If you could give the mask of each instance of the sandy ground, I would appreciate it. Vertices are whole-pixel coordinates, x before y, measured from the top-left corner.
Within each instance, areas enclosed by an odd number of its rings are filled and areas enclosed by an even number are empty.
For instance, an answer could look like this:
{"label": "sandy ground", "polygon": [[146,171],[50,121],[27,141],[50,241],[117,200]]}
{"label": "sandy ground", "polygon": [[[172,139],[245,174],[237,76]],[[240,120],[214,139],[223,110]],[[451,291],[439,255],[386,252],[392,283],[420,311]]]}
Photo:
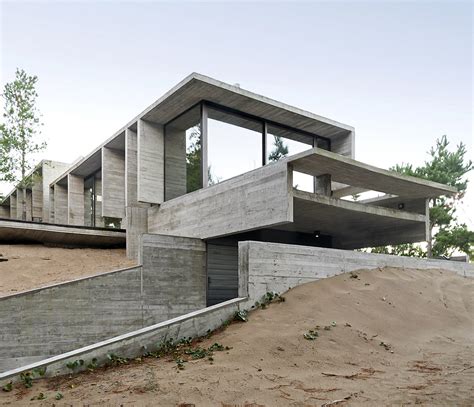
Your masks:
{"label": "sandy ground", "polygon": [[0,262],[0,296],[3,296],[56,283],[63,282],[120,268],[132,266],[136,263],[126,258],[125,249],[96,249],[82,248],[72,249],[49,247],[41,245],[0,245],[0,254],[9,260],[5,262]]}
{"label": "sandy ground", "polygon": [[[215,352],[213,362],[203,359],[186,362],[184,370],[178,372],[175,361],[165,358],[148,358],[125,365],[98,370],[73,376],[40,380],[30,389],[23,389],[20,383],[9,393],[0,394],[0,405],[50,405],[165,406],[306,406],[338,405],[357,406],[418,405],[433,406],[474,406],[474,281],[446,272],[391,269],[358,272],[356,278],[344,275],[300,286],[285,294],[286,301],[251,313],[248,323],[235,323],[198,345],[204,347],[217,342],[230,347],[229,351]],[[319,325],[319,336],[314,340],[304,339],[303,334]],[[41,392],[47,397],[45,401],[29,401]],[[58,390],[65,397],[59,401],[53,400]]]}

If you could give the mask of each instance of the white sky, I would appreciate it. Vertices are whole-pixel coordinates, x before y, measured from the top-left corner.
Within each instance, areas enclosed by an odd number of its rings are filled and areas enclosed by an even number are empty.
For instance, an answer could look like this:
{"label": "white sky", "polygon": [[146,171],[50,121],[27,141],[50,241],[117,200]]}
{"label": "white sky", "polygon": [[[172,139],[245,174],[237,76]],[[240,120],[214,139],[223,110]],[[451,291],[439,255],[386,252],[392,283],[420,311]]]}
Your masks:
{"label": "white sky", "polygon": [[[39,76],[39,105],[44,121],[43,133],[49,144],[40,157],[70,162],[86,154],[191,72],[195,71],[281,101],[354,126],[356,130],[356,159],[385,168],[404,161],[420,165],[437,137],[447,134],[452,144],[464,142],[473,158],[473,26],[473,6],[471,2],[385,1],[351,2],[211,2],[42,2],[0,1],[1,85],[13,78],[16,66]],[[471,188],[459,216],[474,228],[474,177],[471,173]],[[7,193],[9,185],[0,185],[0,190]]]}

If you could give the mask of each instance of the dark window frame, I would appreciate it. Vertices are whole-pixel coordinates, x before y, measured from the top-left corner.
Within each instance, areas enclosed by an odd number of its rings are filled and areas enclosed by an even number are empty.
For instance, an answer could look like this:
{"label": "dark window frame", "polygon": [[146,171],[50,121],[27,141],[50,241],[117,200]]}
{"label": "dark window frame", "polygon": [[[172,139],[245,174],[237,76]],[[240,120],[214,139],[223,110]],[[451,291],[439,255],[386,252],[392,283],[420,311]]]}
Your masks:
{"label": "dark window frame", "polygon": [[[331,151],[331,139],[321,136],[315,133],[310,132],[292,127],[285,124],[262,118],[245,112],[203,99],[188,108],[164,124],[163,127],[165,130],[167,125],[171,123],[198,106],[200,106],[201,118],[200,122],[201,138],[201,166],[202,188],[207,187],[209,182],[207,169],[208,161],[208,109],[211,108],[226,113],[241,117],[250,120],[261,123],[262,127],[261,133],[262,137],[261,146],[262,166],[268,165],[267,148],[267,138],[268,126],[276,127],[312,138],[313,142],[312,147],[317,147],[317,143],[318,139],[326,142],[328,146],[328,151]],[[165,131],[166,138],[166,129]]]}

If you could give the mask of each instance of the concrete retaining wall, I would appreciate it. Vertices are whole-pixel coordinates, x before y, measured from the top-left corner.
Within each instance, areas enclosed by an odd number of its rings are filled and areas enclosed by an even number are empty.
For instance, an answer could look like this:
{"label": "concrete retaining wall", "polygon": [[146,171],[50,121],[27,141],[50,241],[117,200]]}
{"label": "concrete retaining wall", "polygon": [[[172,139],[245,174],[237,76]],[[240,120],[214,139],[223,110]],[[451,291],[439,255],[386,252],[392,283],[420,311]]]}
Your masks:
{"label": "concrete retaining wall", "polygon": [[144,235],[141,257],[144,266],[126,269],[0,298],[0,372],[4,371],[138,329],[182,315],[206,307],[205,246],[200,240]]}
{"label": "concrete retaining wall", "polygon": [[107,362],[107,354],[113,354],[123,357],[134,358],[148,351],[156,350],[157,345],[171,339],[176,341],[183,338],[205,336],[209,330],[214,330],[221,326],[240,310],[240,303],[245,299],[237,298],[166,321],[85,347],[76,350],[1,373],[0,374],[0,385],[2,386],[10,381],[17,381],[20,373],[46,367],[46,376],[70,373],[67,363],[82,359],[85,363],[82,369],[86,368],[87,364],[95,357],[99,364]]}
{"label": "concrete retaining wall", "polygon": [[250,241],[239,242],[239,297],[249,297],[246,306],[252,305],[266,293],[272,291],[282,293],[293,287],[312,281],[360,269],[369,269],[381,267],[398,267],[422,269],[442,269],[452,271],[467,277],[474,277],[474,265],[465,263],[442,260],[424,259],[358,252],[352,251],[293,245]]}

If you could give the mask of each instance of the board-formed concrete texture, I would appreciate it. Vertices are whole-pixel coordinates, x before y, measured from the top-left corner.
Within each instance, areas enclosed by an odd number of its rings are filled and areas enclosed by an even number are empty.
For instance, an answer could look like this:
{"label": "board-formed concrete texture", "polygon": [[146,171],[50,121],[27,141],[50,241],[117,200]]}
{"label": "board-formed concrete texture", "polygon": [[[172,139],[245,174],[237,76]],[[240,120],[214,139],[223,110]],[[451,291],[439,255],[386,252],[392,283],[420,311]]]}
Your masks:
{"label": "board-formed concrete texture", "polygon": [[247,297],[246,307],[252,306],[268,292],[282,293],[293,287],[309,282],[361,269],[375,269],[381,267],[394,267],[418,269],[440,269],[454,272],[462,276],[474,278],[474,265],[453,261],[415,258],[390,255],[376,254],[353,251],[252,241],[241,241],[239,245],[239,297]]}
{"label": "board-formed concrete texture", "polygon": [[288,196],[289,186],[288,172],[286,163],[275,163],[244,174],[223,182],[179,197],[165,202],[159,207],[152,207],[149,211],[148,226],[150,233],[158,233],[182,236],[189,236],[204,239],[288,222],[292,220],[292,206]]}
{"label": "board-formed concrete texture", "polygon": [[67,190],[68,194],[67,198],[68,212],[68,225],[84,225],[84,177],[78,176],[72,174],[68,174],[68,188]]}
{"label": "board-formed concrete texture", "polygon": [[91,228],[82,226],[62,225],[40,222],[31,222],[9,219],[0,219],[0,243],[25,243],[48,244],[70,247],[121,247],[125,246],[126,234],[124,230]]}
{"label": "board-formed concrete texture", "polygon": [[66,184],[66,186],[59,184],[54,184],[54,223],[59,224],[67,224],[68,216],[68,189]]}
{"label": "board-formed concrete texture", "polygon": [[[354,160],[355,131],[353,127],[291,106],[205,76],[193,73],[148,107],[90,153],[70,166],[48,183],[54,192],[52,197],[43,183],[43,193],[48,192],[51,220],[58,224],[67,224],[132,228],[128,234],[128,255],[137,257],[140,234],[145,232],[209,239],[271,228],[288,233],[324,235],[334,248],[352,249],[362,247],[425,241],[428,237],[429,213],[426,209],[427,199],[454,193],[454,189],[440,184],[398,174]],[[208,187],[209,137],[209,120],[219,120],[230,125],[262,133],[258,154],[263,159],[253,166],[260,167]],[[284,137],[307,144],[308,150],[273,163],[268,163],[265,139],[276,130]],[[186,192],[197,187],[188,185],[188,132],[199,123],[200,169],[203,188],[190,193]],[[21,219],[36,218],[37,210],[30,214],[20,205],[32,192],[18,190],[1,203],[10,205],[12,214]],[[366,190],[386,193],[392,200],[351,202],[341,199],[349,194]],[[316,180],[314,194],[293,189],[293,171],[309,175]],[[87,194],[79,192],[80,178],[87,182]],[[127,207],[143,207],[140,215]],[[44,180],[47,166],[43,165]],[[147,211],[147,222],[142,216]],[[35,197],[33,207],[38,209]],[[92,178],[95,188],[90,188]]]}
{"label": "board-formed concrete texture", "polygon": [[68,363],[81,359],[85,361],[83,367],[79,367],[76,371],[85,370],[92,359],[96,359],[98,365],[108,362],[108,355],[114,354],[122,357],[135,358],[148,351],[154,351],[162,344],[169,340],[178,341],[182,339],[201,337],[207,334],[209,330],[215,330],[231,319],[241,309],[240,304],[245,299],[237,298],[165,321],[118,336],[49,358],[43,359],[5,371],[0,371],[0,387],[11,381],[18,382],[20,373],[42,368],[46,368],[45,376],[48,377],[70,373],[70,369],[66,367]]}
{"label": "board-formed concrete texture", "polygon": [[4,371],[122,334],[204,308],[206,304],[206,261],[205,244],[197,239],[163,236],[143,235],[140,258],[142,266],[129,268],[0,298],[0,371]]}
{"label": "board-formed concrete texture", "polygon": [[123,218],[125,214],[125,156],[123,151],[105,147],[102,147],[102,216],[116,218]]}
{"label": "board-formed concrete texture", "polygon": [[137,184],[137,133],[130,129],[126,129],[125,134],[125,204],[128,208],[128,206],[134,205],[138,202],[137,197],[138,197]]}
{"label": "board-formed concrete texture", "polygon": [[138,201],[142,202],[160,204],[164,199],[164,134],[163,125],[153,123],[143,120],[138,120],[137,144],[137,148],[138,166],[137,164]]}

